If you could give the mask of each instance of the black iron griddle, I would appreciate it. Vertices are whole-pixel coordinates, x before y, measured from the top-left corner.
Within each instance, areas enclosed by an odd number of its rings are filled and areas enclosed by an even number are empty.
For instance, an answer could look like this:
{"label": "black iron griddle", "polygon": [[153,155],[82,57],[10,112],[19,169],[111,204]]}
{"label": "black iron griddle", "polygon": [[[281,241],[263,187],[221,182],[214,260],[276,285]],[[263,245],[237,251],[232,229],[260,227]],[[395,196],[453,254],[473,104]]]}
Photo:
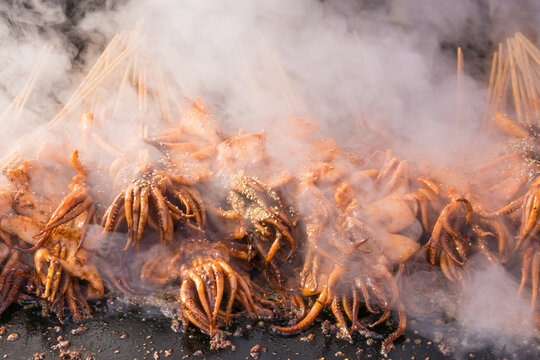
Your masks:
{"label": "black iron griddle", "polygon": [[[379,340],[367,339],[356,333],[353,344],[338,338],[333,334],[324,334],[321,324],[325,320],[333,320],[329,314],[325,314],[311,327],[299,335],[285,336],[272,332],[270,325],[273,321],[237,320],[230,329],[227,337],[234,347],[212,351],[209,337],[192,326],[184,332],[175,332],[171,326],[171,319],[167,318],[155,307],[126,304],[117,300],[104,300],[95,304],[94,317],[79,324],[69,320],[63,325],[53,317],[43,317],[39,307],[24,308],[15,304],[2,315],[0,322],[6,329],[0,337],[0,358],[27,360],[34,359],[35,354],[44,354],[44,359],[70,359],[69,355],[80,353],[80,359],[253,359],[251,352],[254,346],[260,345],[260,359],[376,359],[383,358],[380,352],[381,344]],[[489,349],[471,353],[462,351],[458,346],[454,354],[451,344],[457,339],[444,339],[430,340],[418,335],[413,318],[404,335],[395,342],[395,349],[388,354],[390,359],[430,360],[461,359],[540,359],[540,342],[523,344],[517,352],[493,352]],[[81,325],[88,329],[82,334],[71,333]],[[7,340],[15,333],[19,335],[17,340]]]}

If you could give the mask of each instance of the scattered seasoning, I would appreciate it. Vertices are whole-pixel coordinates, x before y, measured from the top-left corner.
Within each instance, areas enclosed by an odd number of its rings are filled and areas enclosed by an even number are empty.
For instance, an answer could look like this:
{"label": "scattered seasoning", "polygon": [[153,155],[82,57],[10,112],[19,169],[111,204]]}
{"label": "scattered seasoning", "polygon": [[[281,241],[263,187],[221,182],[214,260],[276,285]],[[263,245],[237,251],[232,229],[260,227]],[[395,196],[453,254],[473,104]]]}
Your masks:
{"label": "scattered seasoning", "polygon": [[339,351],[335,353],[334,356],[337,357],[341,357],[345,355],[343,352]]}
{"label": "scattered seasoning", "polygon": [[120,351],[121,350],[117,349],[113,352],[116,354],[120,353]]}
{"label": "scattered seasoning", "polygon": [[316,336],[312,333],[300,338],[300,340],[306,342],[311,342],[314,338]]}
{"label": "scattered seasoning", "polygon": [[159,353],[157,352],[159,351],[155,351],[153,355],[153,358],[156,360],[158,360],[160,357]]}
{"label": "scattered seasoning", "polygon": [[13,332],[14,333],[10,333],[7,337],[7,340],[10,341],[15,341],[19,339],[20,337],[21,336],[17,333]]}
{"label": "scattered seasoning", "polygon": [[169,349],[164,352],[166,358],[167,357],[168,357],[172,355],[173,351],[172,347],[171,349]]}
{"label": "scattered seasoning", "polygon": [[202,356],[205,354],[200,350],[198,350],[194,352],[193,355],[194,356]]}
{"label": "scattered seasoning", "polygon": [[61,327],[59,326],[55,326],[54,329],[55,332],[58,333],[61,331]]}
{"label": "scattered seasoning", "polygon": [[250,351],[250,356],[255,359],[257,359],[260,357],[261,353],[261,352],[265,352],[268,350],[264,347],[260,347],[262,346],[259,344],[257,344],[253,346]]}
{"label": "scattered seasoning", "polygon": [[121,334],[120,337],[121,339],[125,339],[129,337],[129,334],[125,332]]}
{"label": "scattered seasoning", "polygon": [[70,341],[66,340],[62,340],[64,341],[60,341],[55,345],[51,347],[54,350],[61,350],[65,349],[70,346]]}
{"label": "scattered seasoning", "polygon": [[80,335],[85,333],[88,329],[87,327],[80,325],[78,328],[71,330],[71,334],[74,335]]}
{"label": "scattered seasoning", "polygon": [[328,320],[325,320],[321,325],[323,333],[328,335],[331,334],[335,334],[337,331],[337,327]]}
{"label": "scattered seasoning", "polygon": [[3,336],[7,331],[7,330],[6,326],[2,325],[1,327],[0,325],[0,336]]}
{"label": "scattered seasoning", "polygon": [[45,354],[43,353],[35,353],[33,357],[33,360],[44,360],[45,358]]}
{"label": "scattered seasoning", "polygon": [[60,354],[60,359],[65,360],[82,360],[80,352],[76,351],[68,350],[63,350]]}
{"label": "scattered seasoning", "polygon": [[214,333],[214,335],[210,340],[210,349],[212,350],[216,350],[225,349],[233,346],[230,340],[227,339],[227,335],[231,335],[229,334],[231,333],[220,330],[219,330]]}
{"label": "scattered seasoning", "polygon": [[242,327],[238,327],[233,334],[233,336],[238,337],[243,336],[243,329]]}

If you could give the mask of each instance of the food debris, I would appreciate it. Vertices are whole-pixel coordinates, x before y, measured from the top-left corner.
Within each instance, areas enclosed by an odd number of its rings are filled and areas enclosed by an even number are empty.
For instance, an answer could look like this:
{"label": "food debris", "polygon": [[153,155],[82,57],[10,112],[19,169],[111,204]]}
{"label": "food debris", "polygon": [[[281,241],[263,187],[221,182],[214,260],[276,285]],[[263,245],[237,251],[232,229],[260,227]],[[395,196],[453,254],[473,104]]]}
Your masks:
{"label": "food debris", "polygon": [[35,353],[33,357],[33,360],[44,360],[45,358],[45,354],[43,353]]}
{"label": "food debris", "polygon": [[339,351],[335,353],[334,356],[339,357],[343,357],[345,354],[343,352]]}
{"label": "food debris", "polygon": [[68,340],[64,340],[60,341],[59,339],[59,342],[55,345],[51,347],[54,350],[61,350],[65,349],[70,346],[70,341]]}
{"label": "food debris", "polygon": [[71,330],[71,334],[74,335],[80,335],[85,333],[88,329],[87,327],[80,325],[78,328]]}
{"label": "food debris", "polygon": [[158,360],[160,357],[158,350],[157,352],[156,350],[153,354],[153,358],[156,360]]}
{"label": "food debris", "polygon": [[328,320],[325,320],[321,325],[322,331],[323,333],[328,335],[331,334],[335,334],[337,331],[337,327]]}
{"label": "food debris", "polygon": [[172,347],[171,349],[169,349],[164,352],[166,358],[167,357],[168,357],[172,355],[173,351]]}
{"label": "food debris", "polygon": [[265,352],[268,350],[264,347],[260,347],[262,346],[259,344],[257,344],[253,346],[250,351],[250,356],[255,359],[257,359],[260,357],[261,353],[261,352]]}
{"label": "food debris", "polygon": [[212,338],[211,337],[210,344],[210,349],[213,350],[217,350],[229,348],[229,347],[234,350],[231,341],[227,339],[227,336],[231,333],[220,330],[217,330]]}
{"label": "food debris", "polygon": [[7,330],[6,326],[2,325],[1,327],[0,325],[0,336],[3,336],[7,331]]}
{"label": "food debris", "polygon": [[7,337],[7,341],[15,341],[19,339],[20,337],[20,335],[18,333],[14,332],[12,333],[10,333]]}
{"label": "food debris", "polygon": [[129,334],[124,332],[124,334],[123,332],[120,336],[121,339],[125,339],[129,337]]}
{"label": "food debris", "polygon": [[238,337],[243,336],[243,329],[242,327],[238,327],[233,334],[233,336]]}
{"label": "food debris", "polygon": [[205,354],[200,350],[198,350],[194,352],[193,355],[194,356],[202,356]]}
{"label": "food debris", "polygon": [[316,336],[312,333],[300,338],[300,340],[306,342],[311,342],[314,338]]}
{"label": "food debris", "polygon": [[65,360],[82,360],[80,352],[71,350],[63,350],[60,354],[60,359]]}

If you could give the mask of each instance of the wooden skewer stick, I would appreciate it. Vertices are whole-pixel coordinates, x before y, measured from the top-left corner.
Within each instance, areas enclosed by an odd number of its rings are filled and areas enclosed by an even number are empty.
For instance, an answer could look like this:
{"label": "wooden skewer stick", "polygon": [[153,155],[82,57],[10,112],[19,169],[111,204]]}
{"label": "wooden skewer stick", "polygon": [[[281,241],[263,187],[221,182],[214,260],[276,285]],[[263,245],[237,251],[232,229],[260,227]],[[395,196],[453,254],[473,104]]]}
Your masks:
{"label": "wooden skewer stick", "polygon": [[52,45],[46,45],[41,52],[25,85],[23,88],[4,110],[0,116],[0,121],[4,118],[6,114],[10,112],[12,108],[16,108],[17,110],[14,120],[16,122],[20,116],[21,111],[24,107],[34,86],[43,65],[44,61],[53,47]]}
{"label": "wooden skewer stick", "polygon": [[123,32],[119,34],[116,34],[107,46],[94,65],[86,75],[77,89],[74,93],[68,100],[64,106],[60,111],[49,123],[51,125],[55,124],[65,117],[72,109],[78,102],[79,93],[96,74],[102,67],[104,63],[107,52],[111,51],[117,44],[123,36]]}
{"label": "wooden skewer stick", "polygon": [[486,97],[486,101],[483,120],[482,121],[482,126],[481,128],[483,132],[487,131],[490,123],[489,120],[491,118],[492,110],[492,105],[494,94],[494,87],[495,79],[498,68],[497,69],[498,61],[498,57],[497,59],[498,54],[496,51],[493,56],[490,75],[489,80],[488,91]]}
{"label": "wooden skewer stick", "polygon": [[513,47],[513,52],[516,68],[517,87],[519,94],[520,99],[523,112],[524,122],[529,124],[531,123],[530,112],[527,110],[530,108],[529,103],[529,97],[527,91],[526,84],[527,80],[525,75],[526,67],[527,67],[525,63],[526,59],[523,58],[522,53],[522,47],[515,39],[509,39]]}
{"label": "wooden skewer stick", "polygon": [[510,72],[512,89],[514,100],[514,105],[518,122],[523,123],[524,121],[523,115],[520,95],[518,87],[517,77],[515,63],[515,56],[513,47],[512,43],[509,38],[507,41],[508,52],[508,56],[510,64]]}
{"label": "wooden skewer stick", "polygon": [[458,47],[457,52],[457,73],[456,96],[456,117],[455,122],[456,120],[457,132],[460,136],[462,129],[462,83],[464,62],[463,59],[463,53],[461,47]]}

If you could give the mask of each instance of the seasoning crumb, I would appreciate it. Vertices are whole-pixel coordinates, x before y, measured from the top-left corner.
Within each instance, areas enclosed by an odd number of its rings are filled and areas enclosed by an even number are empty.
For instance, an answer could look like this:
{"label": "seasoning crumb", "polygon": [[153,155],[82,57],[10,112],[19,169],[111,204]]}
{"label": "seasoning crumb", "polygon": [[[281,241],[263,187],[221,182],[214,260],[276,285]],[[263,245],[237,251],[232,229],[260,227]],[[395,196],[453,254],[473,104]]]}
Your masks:
{"label": "seasoning crumb", "polygon": [[120,353],[120,351],[121,350],[117,349],[113,352],[116,354]]}
{"label": "seasoning crumb", "polygon": [[418,338],[419,339],[415,339],[414,342],[415,344],[419,344],[422,343],[422,339]]}
{"label": "seasoning crumb", "polygon": [[215,332],[210,341],[210,349],[214,350],[225,349],[231,347],[232,347],[232,345],[231,341],[227,339],[227,335],[231,335],[229,334],[231,333],[220,330],[219,330]]}
{"label": "seasoning crumb", "polygon": [[61,331],[61,327],[59,326],[55,326],[54,329],[55,332],[58,333]]}
{"label": "seasoning crumb", "polygon": [[329,334],[335,334],[337,331],[337,327],[328,320],[325,320],[321,325],[323,333],[328,335]]}
{"label": "seasoning crumb", "polygon": [[70,346],[70,341],[66,340],[59,340],[57,344],[51,347],[51,349],[56,350],[63,350]]}
{"label": "seasoning crumb", "polygon": [[85,333],[88,329],[87,327],[80,325],[78,328],[71,330],[71,334],[74,335],[80,335]]}
{"label": "seasoning crumb", "polygon": [[60,359],[65,360],[82,360],[81,355],[81,353],[77,351],[67,350],[63,350],[60,354]]}
{"label": "seasoning crumb", "polygon": [[7,330],[6,326],[2,325],[1,327],[0,325],[0,336],[3,336],[7,331]]}
{"label": "seasoning crumb", "polygon": [[45,354],[43,353],[35,353],[33,359],[34,360],[44,360],[45,358]]}
{"label": "seasoning crumb", "polygon": [[300,338],[300,340],[306,342],[311,342],[314,338],[316,336],[312,333]]}
{"label": "seasoning crumb", "polygon": [[342,351],[339,351],[335,353],[334,356],[337,357],[341,357],[345,355]]}
{"label": "seasoning crumb", "polygon": [[20,337],[20,335],[18,333],[14,332],[12,333],[10,333],[7,337],[7,341],[17,341]]}
{"label": "seasoning crumb", "polygon": [[243,329],[242,327],[238,327],[233,334],[233,336],[238,337],[243,336]]}
{"label": "seasoning crumb", "polygon": [[157,352],[159,351],[155,351],[153,354],[153,358],[156,360],[158,360],[160,357],[159,353]]}
{"label": "seasoning crumb", "polygon": [[194,356],[202,356],[205,354],[200,350],[198,350],[194,352],[193,355]]}
{"label": "seasoning crumb", "polygon": [[172,347],[171,349],[169,349],[164,352],[166,358],[167,357],[168,357],[172,355],[173,351]]}
{"label": "seasoning crumb", "polygon": [[261,352],[265,352],[268,350],[264,347],[260,347],[262,346],[259,344],[257,344],[253,346],[250,351],[250,356],[255,359],[257,359],[260,357],[261,353]]}
{"label": "seasoning crumb", "polygon": [[129,337],[129,334],[124,332],[124,334],[123,332],[120,336],[121,339],[125,339]]}

